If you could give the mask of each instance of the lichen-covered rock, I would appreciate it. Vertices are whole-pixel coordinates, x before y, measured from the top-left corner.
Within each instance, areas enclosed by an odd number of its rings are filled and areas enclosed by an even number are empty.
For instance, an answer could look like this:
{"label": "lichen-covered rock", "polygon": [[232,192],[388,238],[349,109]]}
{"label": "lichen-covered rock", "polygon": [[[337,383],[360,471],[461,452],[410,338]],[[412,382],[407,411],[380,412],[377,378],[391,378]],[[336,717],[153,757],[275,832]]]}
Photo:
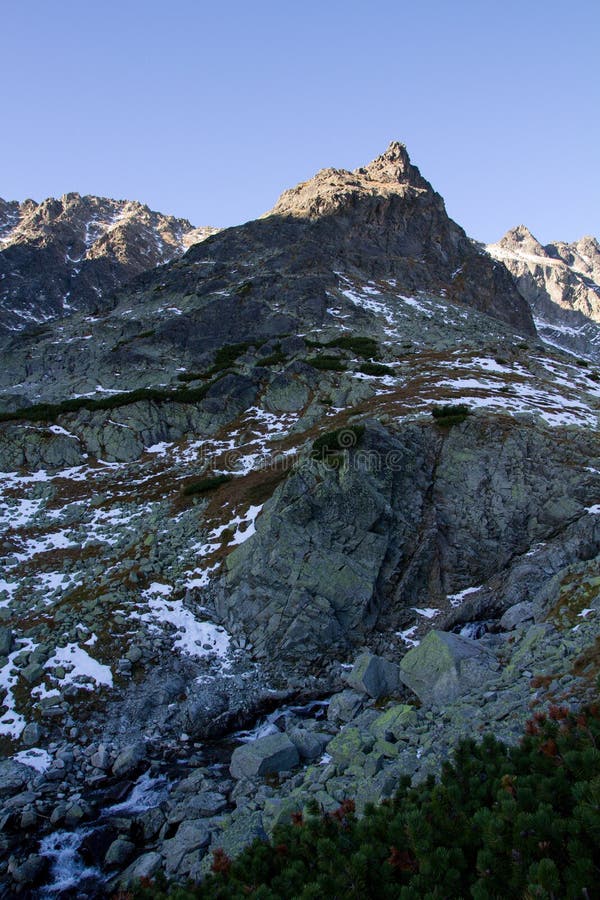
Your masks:
{"label": "lichen-covered rock", "polygon": [[299,764],[300,758],[297,748],[287,735],[282,733],[276,733],[242,745],[234,750],[229,770],[235,779],[258,777],[277,772],[291,770]]}
{"label": "lichen-covered rock", "polygon": [[364,764],[365,759],[375,743],[374,737],[367,732],[362,731],[356,727],[348,725],[333,738],[326,747],[326,752],[331,756],[334,763],[344,768],[354,765]]}
{"label": "lichen-covered rock", "polygon": [[413,726],[417,718],[415,708],[409,705],[401,704],[403,705],[394,705],[381,714],[370,724],[369,729],[374,736],[379,740],[386,741],[398,741],[410,731],[410,727]]}
{"label": "lichen-covered rock", "polygon": [[403,658],[400,664],[400,677],[404,684],[414,691],[423,703],[440,705],[454,701],[461,696],[493,679],[499,666],[496,657],[475,642],[457,635],[433,630],[425,638],[418,647],[412,648]]}
{"label": "lichen-covered rock", "polygon": [[396,693],[400,684],[399,669],[396,664],[380,656],[375,655],[369,652],[365,652],[358,657],[351,671],[347,677],[348,684],[356,690],[367,694],[374,699],[392,695]]}
{"label": "lichen-covered rock", "polygon": [[[256,535],[229,554],[226,575],[215,592],[215,607],[222,619],[246,634],[261,658],[273,654],[295,664],[311,665],[320,658],[347,658],[349,648],[367,644],[369,635],[383,623],[391,629],[406,621],[406,607],[431,606],[468,585],[484,584],[494,577],[494,590],[486,591],[484,615],[502,611],[536,592],[548,578],[548,567],[595,555],[600,549],[600,527],[584,511],[594,475],[584,467],[596,451],[593,436],[580,431],[568,443],[556,442],[549,432],[534,422],[513,424],[508,432],[499,422],[473,416],[446,432],[426,422],[404,424],[393,434],[376,423],[368,423],[357,446],[351,448],[336,469],[314,460],[303,460],[275,491],[256,523]],[[550,542],[541,564],[527,554],[533,544]],[[565,539],[556,532],[566,528]]]}

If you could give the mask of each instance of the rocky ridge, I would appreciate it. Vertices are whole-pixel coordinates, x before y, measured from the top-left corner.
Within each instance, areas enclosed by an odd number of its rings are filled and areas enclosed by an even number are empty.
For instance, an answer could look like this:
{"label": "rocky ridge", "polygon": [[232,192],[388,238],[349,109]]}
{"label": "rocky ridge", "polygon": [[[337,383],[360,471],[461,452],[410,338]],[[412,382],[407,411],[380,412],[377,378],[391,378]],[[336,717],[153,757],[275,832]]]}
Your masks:
{"label": "rocky ridge", "polygon": [[[538,339],[516,302],[513,281],[443,217],[443,206],[396,144],[363,171],[319,175],[266,219],[209,238],[172,264],[138,279],[103,316],[72,315],[39,335],[23,335],[26,352],[9,339],[2,345],[4,411],[0,423],[0,660],[3,817],[0,821],[0,877],[6,897],[65,879],[65,859],[79,893],[92,897],[161,869],[179,880],[203,874],[217,845],[233,852],[314,797],[328,810],[348,793],[363,802],[388,796],[403,773],[418,778],[435,771],[460,735],[490,731],[514,741],[530,711],[560,700],[577,705],[592,693],[597,670],[600,522],[599,373]],[[490,277],[467,282],[463,297],[440,287],[440,258],[474,254]],[[422,267],[400,250],[403,235],[423,241]],[[432,221],[444,224],[442,246],[426,247]]]}
{"label": "rocky ridge", "polygon": [[186,220],[160,214],[137,202],[117,200],[69,193],[59,199],[49,198],[40,203],[29,200],[19,203],[0,200],[0,332],[13,332],[79,311],[92,312],[107,308],[116,289],[140,273],[178,258],[193,244],[215,232],[214,227],[195,228]]}
{"label": "rocky ridge", "polygon": [[517,288],[530,305],[539,334],[551,343],[597,362],[600,360],[600,247],[595,237],[587,236],[573,243],[557,242],[542,246],[525,226],[521,225],[509,231],[499,242],[486,246],[490,255],[504,264],[514,277]]}
{"label": "rocky ridge", "polygon": [[[263,343],[313,331],[332,338],[341,328],[369,331],[363,304],[355,304],[346,294],[353,284],[377,283],[393,297],[436,299],[450,306],[476,311],[528,337],[535,331],[528,306],[516,290],[505,268],[489,259],[446,214],[442,198],[417,174],[401,145],[395,143],[369,167],[356,173],[337,172],[335,177],[351,187],[335,193],[339,198],[329,214],[327,203],[318,215],[295,214],[286,199],[264,218],[219,233],[194,246],[183,259],[145,275],[119,294],[113,307],[97,315],[73,315],[56,327],[30,336],[27,341],[6,339],[0,348],[5,366],[0,375],[0,391],[5,403],[18,405],[95,392],[99,384],[103,390],[122,391],[154,385],[174,385],[179,371],[207,371],[219,346],[250,341]],[[303,190],[320,194],[322,178],[318,175]],[[420,339],[407,322],[406,340]]]}

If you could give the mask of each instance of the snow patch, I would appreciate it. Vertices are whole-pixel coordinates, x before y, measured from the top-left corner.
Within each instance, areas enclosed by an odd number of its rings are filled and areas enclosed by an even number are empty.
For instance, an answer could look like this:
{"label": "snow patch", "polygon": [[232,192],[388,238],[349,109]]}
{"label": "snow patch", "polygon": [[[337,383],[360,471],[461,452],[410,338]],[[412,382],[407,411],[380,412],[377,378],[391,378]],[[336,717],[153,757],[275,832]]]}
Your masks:
{"label": "snow patch", "polygon": [[403,631],[396,632],[396,636],[400,637],[405,644],[410,647],[415,647],[419,645],[420,641],[413,636],[417,630],[418,626],[416,624]]}
{"label": "snow patch", "polygon": [[480,590],[482,586],[478,586],[476,587],[470,587],[451,595],[447,595],[447,600],[449,600],[452,607],[456,607],[460,606],[469,595],[476,593]]}
{"label": "snow patch", "polygon": [[441,613],[441,610],[434,608],[417,608],[413,607],[412,609],[418,614],[426,618],[430,619],[434,618]]}
{"label": "snow patch", "polygon": [[18,762],[34,769],[39,773],[44,773],[49,767],[53,759],[46,750],[39,748],[31,748],[14,754],[13,759]]}
{"label": "snow patch", "polygon": [[67,670],[66,675],[61,679],[54,677],[61,685],[76,684],[83,687],[87,690],[93,690],[93,686],[83,679],[91,680],[96,686],[113,687],[113,677],[110,667],[95,660],[77,643],[69,643],[64,647],[56,649],[54,656],[47,660],[44,667],[48,669],[54,669],[59,666]]}

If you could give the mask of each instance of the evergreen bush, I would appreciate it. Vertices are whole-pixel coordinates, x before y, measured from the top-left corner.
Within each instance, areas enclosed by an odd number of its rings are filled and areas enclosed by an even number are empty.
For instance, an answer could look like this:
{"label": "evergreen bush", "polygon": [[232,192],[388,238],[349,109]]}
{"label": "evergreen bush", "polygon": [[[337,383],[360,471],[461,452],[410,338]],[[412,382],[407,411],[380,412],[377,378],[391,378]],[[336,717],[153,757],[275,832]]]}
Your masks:
{"label": "evergreen bush", "polygon": [[346,367],[344,362],[338,357],[324,354],[322,355],[304,359],[306,363],[316,369],[324,371],[345,371]]}
{"label": "evergreen bush", "polygon": [[431,414],[439,426],[444,427],[450,427],[454,425],[459,424],[465,420],[467,416],[471,415],[471,411],[467,405],[463,404],[445,404],[447,405],[437,406],[431,410]]}
{"label": "evergreen bush", "polygon": [[394,375],[394,369],[384,364],[368,362],[364,362],[358,367],[358,371],[366,375],[379,376]]}
{"label": "evergreen bush", "polygon": [[184,487],[182,492],[184,496],[188,496],[210,492],[220,486],[231,481],[233,476],[224,474],[214,476],[206,477],[195,482],[193,482]]}

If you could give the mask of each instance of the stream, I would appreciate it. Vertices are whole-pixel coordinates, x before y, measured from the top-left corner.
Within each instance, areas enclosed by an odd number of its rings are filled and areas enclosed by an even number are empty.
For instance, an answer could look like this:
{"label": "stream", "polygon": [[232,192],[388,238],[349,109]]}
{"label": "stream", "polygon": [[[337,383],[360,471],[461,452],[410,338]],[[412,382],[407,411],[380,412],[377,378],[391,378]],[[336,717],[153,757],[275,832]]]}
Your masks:
{"label": "stream", "polygon": [[[41,900],[96,900],[106,895],[105,887],[117,872],[104,872],[101,865],[106,851],[119,832],[110,820],[132,818],[146,811],[160,806],[168,797],[170,790],[182,779],[188,776],[193,769],[188,760],[182,759],[164,765],[159,772],[151,767],[135,781],[126,798],[104,808],[95,820],[74,830],[61,830],[50,833],[41,840],[38,853],[49,860],[50,866],[46,884],[40,888],[36,896]],[[201,750],[202,763],[195,754],[194,765],[204,765],[216,771],[227,768],[234,747],[282,730],[289,718],[307,718],[322,719],[326,717],[329,699],[311,701],[304,705],[285,705],[260,718],[253,728],[232,733],[217,741],[205,743]]]}

